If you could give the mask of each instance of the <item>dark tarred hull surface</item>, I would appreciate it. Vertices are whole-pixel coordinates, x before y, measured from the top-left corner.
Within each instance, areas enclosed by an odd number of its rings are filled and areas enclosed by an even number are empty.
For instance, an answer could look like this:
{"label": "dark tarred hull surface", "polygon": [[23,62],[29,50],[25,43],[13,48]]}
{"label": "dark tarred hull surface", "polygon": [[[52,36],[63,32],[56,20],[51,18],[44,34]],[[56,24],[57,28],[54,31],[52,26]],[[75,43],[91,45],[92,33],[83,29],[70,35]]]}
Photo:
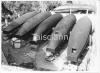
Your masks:
{"label": "dark tarred hull surface", "polygon": [[[53,29],[62,18],[62,15],[60,14],[55,14],[49,17],[41,23],[40,24],[36,29],[33,37],[33,41],[37,42],[41,42],[43,40],[45,40],[45,39],[40,39],[34,40],[34,38],[37,38],[41,36],[43,37],[44,36],[50,35]],[[46,41],[47,40],[48,40],[47,38]]]}
{"label": "dark tarred hull surface", "polygon": [[[76,22],[76,17],[73,15],[69,15],[65,17],[57,24],[57,26],[55,28],[53,33],[52,34],[51,39],[53,40],[50,40],[48,45],[47,48],[54,49],[60,44],[63,39],[64,41],[66,37],[64,38],[64,35],[68,35],[68,34],[73,27]],[[61,37],[62,39],[58,38]],[[62,38],[62,37],[63,37],[63,38]]]}
{"label": "dark tarred hull surface", "polygon": [[40,24],[35,31],[35,34],[39,35],[51,29],[53,28],[51,27],[55,27],[60,20],[62,19],[62,15],[60,14],[55,14],[49,17]]}
{"label": "dark tarred hull surface", "polygon": [[77,22],[72,30],[72,31],[69,38],[68,46],[68,50],[67,54],[68,56],[68,60],[72,61],[73,62],[77,62],[78,57],[80,53],[85,46],[88,40],[90,31],[91,31],[92,25],[90,24],[92,24],[89,18],[85,17],[84,17],[79,20]]}
{"label": "dark tarred hull surface", "polygon": [[19,30],[16,35],[18,36],[22,36],[34,28],[38,25],[43,21],[49,17],[50,15],[51,17],[51,13],[49,12],[44,12],[40,13],[33,17],[28,20],[27,21],[27,22],[23,24],[23,25]]}
{"label": "dark tarred hull surface", "polygon": [[16,19],[9,25],[8,24],[7,28],[4,29],[3,32],[8,34],[16,28],[21,25],[25,22],[30,18],[34,16],[40,12],[33,11],[35,12],[31,12],[27,13]]}

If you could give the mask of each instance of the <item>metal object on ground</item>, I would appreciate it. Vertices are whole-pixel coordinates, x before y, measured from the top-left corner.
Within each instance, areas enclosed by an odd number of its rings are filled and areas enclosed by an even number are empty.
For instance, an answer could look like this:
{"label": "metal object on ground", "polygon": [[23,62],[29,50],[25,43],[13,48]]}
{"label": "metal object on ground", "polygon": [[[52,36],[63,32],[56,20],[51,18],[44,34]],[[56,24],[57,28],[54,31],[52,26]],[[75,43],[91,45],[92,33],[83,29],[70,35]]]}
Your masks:
{"label": "metal object on ground", "polygon": [[67,57],[68,55],[67,59],[72,62],[74,63],[78,63],[81,62],[81,59],[79,59],[79,57],[82,58],[85,54],[86,51],[88,51],[84,49],[86,49],[89,42],[89,37],[92,27],[92,25],[90,24],[92,24],[89,18],[88,17],[84,17],[79,20],[77,22],[72,30],[72,31],[69,38],[68,46]]}
{"label": "metal object on ground", "polygon": [[14,30],[25,22],[30,18],[34,16],[40,12],[35,11],[33,12],[31,12],[27,13],[16,19],[3,30],[3,31],[5,34],[9,34],[10,33],[14,31],[12,30]]}
{"label": "metal object on ground", "polygon": [[60,14],[55,14],[49,17],[40,24],[36,29],[33,36],[33,40],[32,41],[37,43],[43,40],[46,40],[44,38],[42,39],[39,38],[47,35],[48,35],[48,32],[53,30],[51,29],[56,26],[58,22],[62,19],[62,15]]}
{"label": "metal object on ground", "polygon": [[28,32],[30,31],[38,25],[43,21],[49,17],[50,15],[51,17],[51,13],[49,12],[44,12],[40,13],[33,17],[26,21],[28,22],[24,23],[16,34],[16,37],[20,37],[24,35]]}
{"label": "metal object on ground", "polygon": [[[59,44],[61,44],[62,41],[67,41],[65,39],[68,38],[68,34],[69,34],[73,27],[76,22],[76,17],[73,15],[69,15],[65,17],[57,24],[57,26],[55,28],[53,33],[52,34],[49,42],[46,50],[47,50],[47,53],[49,52],[54,53],[55,53],[55,50]],[[48,56],[47,57],[51,55],[49,54],[46,55]],[[67,40],[68,40],[69,39],[67,39]]]}

